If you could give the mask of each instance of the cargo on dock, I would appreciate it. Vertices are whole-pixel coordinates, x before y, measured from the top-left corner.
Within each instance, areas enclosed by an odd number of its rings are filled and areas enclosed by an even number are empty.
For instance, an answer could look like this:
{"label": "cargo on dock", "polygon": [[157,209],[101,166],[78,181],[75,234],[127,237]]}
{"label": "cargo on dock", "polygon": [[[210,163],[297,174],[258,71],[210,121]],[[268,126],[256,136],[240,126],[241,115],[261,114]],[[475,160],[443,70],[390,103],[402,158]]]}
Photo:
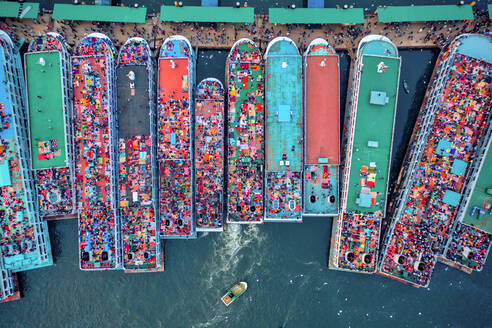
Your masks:
{"label": "cargo on dock", "polygon": [[24,56],[26,72],[27,100],[29,117],[29,133],[31,148],[31,165],[34,173],[38,199],[38,205],[41,218],[67,216],[75,213],[74,171],[72,121],[71,82],[71,61],[67,44],[64,38],[58,33],[48,33],[34,38],[30,44],[28,51]]}
{"label": "cargo on dock", "polygon": [[159,196],[160,216],[161,220],[160,231],[161,238],[196,238],[196,232],[194,210],[194,153],[193,149],[194,137],[194,124],[193,95],[195,72],[195,55],[189,41],[181,36],[173,36],[166,39],[160,49],[158,75],[157,155],[160,177]]}
{"label": "cargo on dock", "polygon": [[302,190],[303,146],[302,79],[302,60],[297,47],[293,41],[285,37],[277,37],[270,42],[265,53],[266,67],[266,161],[265,169],[266,189],[265,204],[266,202],[265,221],[289,222],[302,221]]}
{"label": "cargo on dock", "polygon": [[155,105],[155,91],[154,64],[152,58],[152,53],[146,41],[142,38],[134,37],[127,40],[120,50],[116,67],[118,106],[119,199],[122,241],[123,268],[132,272],[160,271],[163,266],[160,249],[159,226],[157,207],[157,196],[158,186],[155,130],[156,126]]}
{"label": "cargo on dock", "polygon": [[228,87],[228,121],[227,125],[228,153],[228,174],[227,223],[257,224],[263,222],[264,201],[263,186],[264,144],[264,71],[262,56],[255,43],[248,39],[244,38],[237,41],[232,47],[227,59],[226,76]]}
{"label": "cargo on dock", "polygon": [[338,214],[339,192],[339,167],[340,163],[339,152],[339,139],[340,134],[339,127],[339,58],[334,49],[323,39],[314,39],[304,54],[304,94],[305,124],[304,128],[305,140],[303,194],[303,216],[333,216]]}
{"label": "cargo on dock", "polygon": [[80,269],[85,270],[100,270],[117,269],[121,268],[120,226],[118,218],[117,182],[118,176],[116,165],[117,161],[116,152],[116,118],[115,75],[114,58],[116,51],[110,39],[105,35],[98,33],[92,33],[81,40],[75,50],[75,54],[72,59],[73,95],[76,168],[76,192],[77,208],[79,212],[79,233]]}
{"label": "cargo on dock", "polygon": [[392,146],[400,70],[400,60],[396,46],[386,36],[370,35],[362,39],[357,50],[357,58],[353,65],[350,95],[351,104],[346,113],[344,132],[345,152],[344,166],[342,176],[341,209],[337,219],[333,221],[333,233],[329,267],[333,269],[364,273],[375,273],[379,247],[381,221],[385,215]]}
{"label": "cargo on dock", "polygon": [[3,264],[3,269],[15,272],[45,267],[53,264],[47,223],[42,221],[36,208],[34,177],[30,168],[30,159],[28,139],[27,112],[25,105],[25,87],[20,56],[14,43],[5,32],[0,31],[0,190],[0,221],[2,228],[0,232],[0,247],[1,253],[0,260]]}
{"label": "cargo on dock", "polygon": [[197,231],[224,231],[223,221],[224,197],[224,90],[223,86],[219,80],[212,78],[208,78],[203,80],[198,84],[197,88],[195,112],[195,144],[196,200]]}
{"label": "cargo on dock", "polygon": [[[392,223],[385,238],[381,262],[378,269],[380,273],[416,287],[428,286],[438,256],[446,254],[447,259],[479,269],[483,262],[490,243],[490,237],[484,229],[477,220],[465,216],[465,223],[457,222],[458,211],[463,200],[469,198],[472,189],[468,188],[470,179],[475,179],[478,174],[477,164],[481,163],[491,134],[490,117],[491,101],[489,85],[491,79],[492,45],[490,37],[478,35],[464,35],[457,38],[445,52],[441,53],[437,63],[437,71],[431,83],[411,140],[401,175],[403,181],[397,191]],[[463,263],[463,255],[468,259],[476,261]],[[469,220],[473,221],[475,228],[471,226]],[[478,250],[485,246],[486,251]],[[454,239],[448,244],[448,238]]]}

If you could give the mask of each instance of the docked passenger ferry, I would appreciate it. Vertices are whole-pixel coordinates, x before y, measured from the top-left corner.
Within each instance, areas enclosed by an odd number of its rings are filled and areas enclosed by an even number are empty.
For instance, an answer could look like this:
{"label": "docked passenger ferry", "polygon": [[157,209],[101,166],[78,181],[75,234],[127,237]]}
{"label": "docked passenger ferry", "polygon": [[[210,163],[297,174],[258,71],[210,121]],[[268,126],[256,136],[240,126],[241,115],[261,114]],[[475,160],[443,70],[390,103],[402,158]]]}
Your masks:
{"label": "docked passenger ferry", "polygon": [[165,40],[160,50],[158,69],[157,132],[157,157],[160,177],[159,196],[160,215],[161,221],[160,232],[161,238],[196,238],[196,232],[194,210],[195,205],[194,176],[194,125],[193,94],[195,74],[195,55],[189,40],[182,36],[172,36]]}
{"label": "docked passenger ferry", "polygon": [[284,222],[302,222],[302,185],[303,151],[302,70],[302,60],[297,47],[293,41],[285,37],[277,37],[270,42],[265,52],[266,70],[266,154],[265,177],[266,182],[265,189],[265,221]]}
{"label": "docked passenger ferry", "polygon": [[441,53],[425,100],[418,118],[399,179],[391,226],[386,234],[379,273],[416,287],[428,286],[438,257],[448,264],[473,271],[481,269],[490,247],[492,228],[490,220],[492,185],[490,166],[491,110],[492,101],[490,93],[492,54],[491,36],[466,34],[453,41],[447,50]]}
{"label": "docked passenger ferry", "polygon": [[219,80],[212,78],[208,78],[201,81],[197,87],[195,110],[195,170],[196,176],[195,185],[196,203],[197,231],[223,231],[224,229],[224,153],[224,89],[222,84]]}
{"label": "docked passenger ferry", "polygon": [[357,57],[352,69],[350,97],[350,105],[346,114],[344,132],[345,149],[342,181],[340,213],[333,223],[329,268],[364,273],[375,273],[379,246],[381,222],[386,213],[386,205],[393,137],[401,62],[396,46],[386,36],[370,35],[362,39],[357,50]]}
{"label": "docked passenger ferry", "polygon": [[304,150],[303,216],[334,216],[338,214],[339,192],[339,167],[340,163],[339,148],[340,131],[339,126],[339,58],[334,49],[323,39],[318,38],[312,41],[304,54],[304,108],[305,112],[304,139]]}
{"label": "docked passenger ferry", "polygon": [[248,39],[244,38],[237,41],[232,47],[227,59],[226,68],[226,76],[228,88],[228,116],[227,129],[228,151],[228,172],[227,222],[231,223],[256,224],[263,222],[264,205],[263,182],[264,148],[264,69],[262,56],[255,43]]}
{"label": "docked passenger ferry", "polygon": [[34,177],[30,168],[30,156],[28,140],[28,129],[25,99],[25,85],[20,56],[16,45],[5,32],[0,31],[0,220],[2,228],[0,230],[0,262],[4,262],[1,268],[6,274],[43,267],[53,264],[47,223],[40,218],[36,205]]}
{"label": "docked passenger ferry", "polygon": [[82,39],[75,49],[75,53],[72,60],[73,96],[75,144],[76,172],[76,193],[77,207],[79,214],[79,232],[80,266],[81,270],[104,270],[121,268],[120,226],[117,214],[118,210],[117,188],[118,182],[116,147],[117,133],[116,126],[115,67],[114,59],[116,51],[111,40],[106,36],[100,33],[92,33]]}
{"label": "docked passenger ferry", "polygon": [[157,208],[158,177],[156,151],[156,136],[155,93],[154,64],[152,58],[152,53],[147,42],[143,38],[134,37],[127,40],[120,50],[116,67],[117,85],[118,127],[118,146],[119,198],[122,239],[123,268],[132,272],[153,271],[163,269],[160,249],[159,224]]}
{"label": "docked passenger ferry", "polygon": [[27,99],[29,118],[29,133],[31,149],[31,166],[34,171],[40,217],[65,216],[75,213],[74,167],[72,122],[71,81],[71,61],[67,43],[59,33],[48,33],[37,37],[31,41],[28,51],[24,56],[26,72]]}

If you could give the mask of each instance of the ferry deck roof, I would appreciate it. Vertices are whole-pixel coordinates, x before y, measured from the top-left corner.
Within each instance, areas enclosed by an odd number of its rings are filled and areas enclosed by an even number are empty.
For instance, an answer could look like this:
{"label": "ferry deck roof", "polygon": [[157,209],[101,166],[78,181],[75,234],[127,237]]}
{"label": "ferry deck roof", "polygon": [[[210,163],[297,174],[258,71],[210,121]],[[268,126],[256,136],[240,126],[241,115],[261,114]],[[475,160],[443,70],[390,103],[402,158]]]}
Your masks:
{"label": "ferry deck roof", "polygon": [[[19,10],[20,6],[20,3],[16,2],[4,1],[0,1],[0,17],[18,18],[22,10]],[[25,15],[23,18],[28,19],[35,19],[38,17],[39,9],[39,3],[25,2],[22,8],[24,9],[30,6],[32,7]]]}
{"label": "ferry deck roof", "polygon": [[293,148],[293,146],[298,144],[302,136],[302,105],[301,58],[296,47],[292,44],[285,41],[279,41],[271,47],[268,52],[266,64],[266,150],[266,167],[267,171],[284,171],[286,167],[282,165],[283,159],[283,154],[287,154],[287,159],[290,163],[289,170],[298,171],[302,170],[302,147]]}
{"label": "ferry deck roof", "polygon": [[484,208],[487,201],[492,204],[492,195],[487,193],[487,190],[492,191],[492,170],[490,169],[492,166],[492,155],[491,144],[489,141],[489,147],[486,155],[483,161],[480,172],[472,192],[466,208],[463,221],[465,224],[472,225],[492,235],[492,211]]}
{"label": "ferry deck roof", "polygon": [[147,8],[135,8],[112,6],[88,5],[83,5],[61,4],[58,3],[54,5],[52,18],[62,20],[100,21],[107,22],[141,23],[145,23]]}
{"label": "ferry deck roof", "polygon": [[472,7],[469,5],[430,5],[428,6],[395,6],[379,7],[377,10],[378,18],[379,22],[387,23],[396,22],[406,22],[429,21],[461,20],[473,20],[474,18]]}
{"label": "ferry deck roof", "polygon": [[294,9],[282,8],[269,8],[269,23],[274,24],[291,24],[295,23],[300,24],[364,24],[364,13],[363,8],[350,8],[346,9],[326,8],[298,8]]}
{"label": "ferry deck roof", "polygon": [[326,56],[307,56],[306,81],[306,164],[312,164],[325,163],[325,161],[330,164],[339,164],[339,68],[338,55],[328,55]]}
{"label": "ferry deck roof", "polygon": [[199,6],[185,6],[181,7],[169,6],[161,6],[160,17],[160,21],[183,22],[206,22],[245,23],[254,23],[254,8],[250,7],[245,8],[223,7],[211,7],[207,6],[203,7]]}
{"label": "ferry deck roof", "polygon": [[[149,94],[149,78],[146,66],[129,65],[116,68],[117,79],[118,115],[118,133],[120,138],[128,138],[137,135],[150,135]],[[135,80],[130,82],[128,76],[131,70],[135,75]],[[135,88],[131,89],[130,87],[131,82]]]}
{"label": "ferry deck roof", "polygon": [[[32,162],[32,169],[41,169],[67,166],[66,141],[64,121],[64,108],[62,92],[61,67],[60,53],[56,51],[33,53],[26,54],[25,59],[27,89],[28,93],[30,138]],[[49,143],[54,139],[57,144],[56,148],[60,150],[58,154],[50,151],[51,145],[46,145],[45,149],[46,153],[40,153],[40,143]],[[44,65],[39,64],[40,61],[44,61]]]}
{"label": "ferry deck roof", "polygon": [[[352,151],[352,157],[348,184],[347,211],[359,211],[363,213],[372,213],[379,209],[384,213],[386,205],[382,202],[386,197],[386,192],[391,154],[393,128],[399,78],[400,62],[399,58],[368,55],[364,55],[362,59],[363,67],[360,79],[360,87],[358,97],[357,113]],[[368,207],[361,206],[364,199],[356,200],[360,195],[361,171],[364,165],[366,170],[370,169],[372,162],[376,168],[374,188],[370,191],[378,193],[376,200],[379,204]],[[371,92],[385,92],[385,105],[371,103]],[[378,73],[378,66],[382,61],[386,67],[385,73]]]}

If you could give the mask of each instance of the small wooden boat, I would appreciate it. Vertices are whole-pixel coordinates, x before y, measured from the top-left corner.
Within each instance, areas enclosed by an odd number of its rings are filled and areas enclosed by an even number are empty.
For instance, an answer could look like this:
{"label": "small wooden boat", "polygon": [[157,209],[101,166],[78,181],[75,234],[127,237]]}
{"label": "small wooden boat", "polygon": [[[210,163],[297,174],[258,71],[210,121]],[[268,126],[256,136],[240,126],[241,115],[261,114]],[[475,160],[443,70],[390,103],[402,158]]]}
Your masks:
{"label": "small wooden boat", "polygon": [[247,289],[247,283],[245,282],[239,282],[239,283],[230,288],[228,292],[221,298],[223,303],[227,306],[228,306],[243,294]]}

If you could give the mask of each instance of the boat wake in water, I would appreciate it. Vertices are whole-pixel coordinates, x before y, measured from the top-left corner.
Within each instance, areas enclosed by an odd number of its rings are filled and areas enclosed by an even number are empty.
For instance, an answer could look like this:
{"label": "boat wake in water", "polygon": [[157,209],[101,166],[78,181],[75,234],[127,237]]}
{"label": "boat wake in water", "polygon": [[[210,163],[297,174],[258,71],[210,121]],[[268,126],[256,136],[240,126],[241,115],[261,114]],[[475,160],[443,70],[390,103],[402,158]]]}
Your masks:
{"label": "boat wake in water", "polygon": [[[229,312],[232,311],[221,304],[220,298],[229,286],[241,280],[248,281],[248,284],[253,287],[258,284],[254,274],[262,264],[266,250],[264,246],[265,237],[258,225],[251,225],[245,226],[232,224],[227,227],[227,231],[220,234],[213,242],[213,253],[204,267],[202,272],[203,284],[206,284],[203,290],[203,306],[199,311],[207,320],[200,320],[198,324],[192,326],[195,327],[212,327],[222,323],[230,322]],[[238,306],[245,302],[252,303],[251,297],[244,297],[231,307]]]}

